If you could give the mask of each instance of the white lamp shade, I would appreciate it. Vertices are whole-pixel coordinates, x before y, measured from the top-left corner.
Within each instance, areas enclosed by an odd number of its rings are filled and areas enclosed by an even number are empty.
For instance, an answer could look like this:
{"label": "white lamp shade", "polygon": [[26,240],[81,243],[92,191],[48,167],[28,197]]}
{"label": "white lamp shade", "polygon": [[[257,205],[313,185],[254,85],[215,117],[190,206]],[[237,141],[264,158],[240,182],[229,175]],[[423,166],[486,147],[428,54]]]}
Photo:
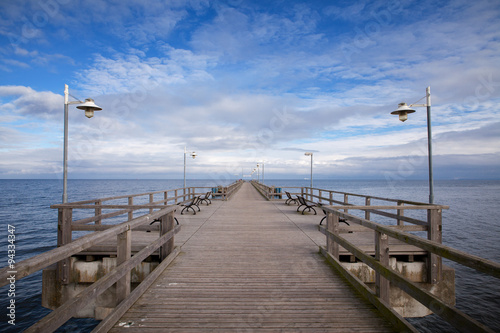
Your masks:
{"label": "white lamp shade", "polygon": [[92,118],[94,114],[94,111],[99,111],[103,109],[95,104],[93,99],[89,98],[85,100],[86,101],[82,104],[77,106],[77,108],[85,111],[85,116],[89,118]]}
{"label": "white lamp shade", "polygon": [[415,110],[410,108],[406,103],[399,103],[398,108],[398,109],[390,113],[398,116],[399,114],[399,120],[403,122],[407,120],[408,118],[408,114],[410,113],[414,113],[415,111]]}

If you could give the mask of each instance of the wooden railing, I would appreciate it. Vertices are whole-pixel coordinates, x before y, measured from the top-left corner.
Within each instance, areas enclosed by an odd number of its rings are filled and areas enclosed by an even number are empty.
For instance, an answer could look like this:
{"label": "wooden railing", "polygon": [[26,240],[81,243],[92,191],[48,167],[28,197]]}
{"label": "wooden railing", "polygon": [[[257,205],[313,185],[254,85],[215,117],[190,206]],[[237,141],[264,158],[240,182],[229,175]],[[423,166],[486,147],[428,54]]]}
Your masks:
{"label": "wooden railing", "polygon": [[[145,283],[151,283],[154,275],[159,273],[180,251],[174,247],[174,235],[180,230],[180,226],[174,226],[174,212],[178,206],[168,206],[148,205],[147,208],[159,208],[160,210],[130,220],[81,237],[71,242],[71,239],[64,238],[68,243],[64,244],[57,248],[15,264],[17,279],[25,277],[58,262],[58,273],[60,278],[67,283],[69,278],[69,269],[70,257],[103,241],[115,236],[117,240],[117,266],[104,276],[88,287],[74,298],[68,301],[25,331],[26,332],[51,332],[55,330],[110,287],[116,283],[118,302],[127,299],[129,303],[131,270],[158,249],[161,263],[137,288],[145,289]],[[159,237],[136,254],[131,257],[132,231],[148,225],[155,220],[160,220]],[[66,222],[70,221],[71,215],[70,211],[75,203],[54,206],[60,210],[60,219]],[[8,268],[0,269],[0,286],[4,286],[10,273]],[[131,210],[142,207],[111,205],[115,208]]]}
{"label": "wooden railing", "polygon": [[[278,199],[282,199],[281,198],[282,193],[280,193],[276,192],[278,188],[271,186],[271,187],[254,180],[252,180],[251,183],[259,192],[263,196],[268,200]],[[281,190],[281,188],[278,189]]]}
{"label": "wooden railing", "polygon": [[[389,245],[389,237],[419,248],[427,252],[427,281],[432,284],[440,282],[442,271],[442,257],[500,279],[500,264],[442,245],[442,210],[450,208],[442,205],[435,205],[405,200],[385,198],[309,187],[281,187],[281,193],[290,192],[291,196],[300,195],[307,199],[321,204],[321,208],[327,213],[326,227],[319,226],[319,230],[327,236],[326,247],[321,247],[321,252],[346,278],[388,318],[395,317],[389,301],[389,290],[391,284],[399,288],[461,331],[466,332],[493,332],[492,330],[454,307],[442,301],[434,295],[418,286],[390,268],[389,263],[390,250]],[[375,258],[341,236],[339,218],[343,218],[349,221],[351,230],[370,229],[374,231],[375,245]],[[340,246],[374,270],[376,275],[374,292],[341,264],[339,250]],[[279,199],[276,195],[274,188],[253,181],[255,187],[270,200]],[[426,232],[426,239],[409,232]],[[374,215],[383,220],[384,224],[373,222]]]}
{"label": "wooden railing", "polygon": [[[112,237],[116,237],[117,266],[107,274],[29,328],[26,332],[54,331],[110,287],[116,283],[117,308],[98,325],[94,332],[106,331],[147,288],[180,251],[174,247],[174,236],[181,228],[174,223],[174,213],[178,207],[176,204],[188,201],[195,196],[212,192],[214,199],[226,200],[235,193],[243,182],[239,181],[225,187],[192,187],[96,199],[54,205],[50,207],[58,210],[58,227],[57,248],[15,264],[17,280],[57,263],[56,278],[60,284],[66,284],[70,282],[71,257]],[[156,251],[159,253],[160,265],[155,269],[131,292],[131,270]],[[132,256],[132,231],[157,231],[160,237]],[[0,270],[0,287],[8,283],[7,279],[12,273],[7,267]],[[93,232],[74,240],[73,231]],[[158,221],[160,224],[151,225],[152,221]],[[119,223],[117,219],[127,220]],[[103,221],[111,222],[104,225]],[[91,215],[85,212],[93,211]]]}
{"label": "wooden railing", "polygon": [[[442,301],[431,293],[426,291],[390,268],[389,263],[390,250],[388,244],[388,236],[411,245],[416,246],[430,253],[430,282],[434,283],[440,278],[441,270],[441,257],[451,260],[500,279],[500,264],[442,245],[440,241],[426,239],[401,231],[397,228],[383,225],[340,211],[342,209],[370,211],[374,209],[381,210],[426,210],[431,219],[440,219],[441,210],[447,206],[422,205],[404,206],[337,206],[322,207],[327,213],[327,228],[320,227],[327,237],[327,245],[320,250],[328,259],[363,295],[369,299],[384,313],[384,308],[390,308],[389,299],[389,289],[391,284],[399,288],[461,331],[466,332],[493,332],[492,330],[454,307]],[[353,223],[373,230],[375,234],[375,258],[367,254],[341,236],[339,229],[339,218],[344,218]],[[339,259],[339,246],[341,246],[376,271],[376,291],[374,292],[343,267]]]}

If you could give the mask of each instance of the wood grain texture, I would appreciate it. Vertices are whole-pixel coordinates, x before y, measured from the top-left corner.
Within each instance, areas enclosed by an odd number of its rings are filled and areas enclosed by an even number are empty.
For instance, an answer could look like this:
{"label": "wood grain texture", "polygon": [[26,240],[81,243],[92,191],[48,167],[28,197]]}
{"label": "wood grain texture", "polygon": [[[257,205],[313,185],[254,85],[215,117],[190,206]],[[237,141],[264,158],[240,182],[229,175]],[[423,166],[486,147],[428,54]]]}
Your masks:
{"label": "wood grain texture", "polygon": [[[183,227],[190,234],[179,235],[182,245],[181,253],[151,286],[117,322],[110,332],[322,332],[390,332],[394,330],[379,314],[374,307],[353,290],[345,280],[334,272],[318,252],[318,244],[300,226],[281,210],[283,202],[266,201],[250,184],[246,183],[229,201],[205,208],[195,216],[186,216],[180,221]],[[310,223],[313,229],[318,223]]]}

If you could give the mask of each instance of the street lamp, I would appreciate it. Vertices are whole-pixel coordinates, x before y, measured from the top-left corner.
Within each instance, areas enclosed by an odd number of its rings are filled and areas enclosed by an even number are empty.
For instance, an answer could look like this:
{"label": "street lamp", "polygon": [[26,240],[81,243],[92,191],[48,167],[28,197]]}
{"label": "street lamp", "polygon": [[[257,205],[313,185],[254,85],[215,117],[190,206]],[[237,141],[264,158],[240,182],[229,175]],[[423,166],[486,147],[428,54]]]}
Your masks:
{"label": "street lamp", "polygon": [[258,179],[258,182],[260,182],[260,166],[261,165],[257,164]]}
{"label": "street lamp", "polygon": [[434,204],[433,175],[432,150],[432,143],[431,120],[431,101],[430,86],[426,88],[426,95],[417,102],[418,102],[424,98],[426,98],[426,104],[418,104],[414,103],[409,105],[409,106],[404,103],[399,103],[398,109],[390,113],[395,115],[399,115],[399,119],[403,122],[408,119],[408,114],[416,111],[410,107],[427,107],[427,122],[428,144],[428,153],[429,175],[429,203]]}
{"label": "street lamp", "polygon": [[262,167],[262,183],[264,184],[265,168],[265,164],[262,162],[260,163]]}
{"label": "street lamp", "polygon": [[307,152],[303,155],[308,156],[312,157],[311,158],[311,169],[310,182],[310,186],[312,190],[313,184],[313,153],[311,152]]}
{"label": "street lamp", "polygon": [[[69,90],[68,85],[65,84],[64,95],[64,137],[63,160],[63,198],[62,196],[63,203],[67,203],[67,172],[68,150],[68,113],[69,105],[74,104],[82,104],[77,106],[77,108],[85,111],[85,116],[88,118],[92,118],[94,114],[94,111],[99,111],[103,109],[96,105],[93,99],[87,98],[84,102],[77,99],[76,101],[69,101]],[[73,95],[72,97],[76,99]]]}
{"label": "street lamp", "polygon": [[[184,147],[184,190],[186,187],[186,156],[187,150],[186,152],[186,147]],[[193,151],[190,155],[194,160],[197,155],[194,151]]]}

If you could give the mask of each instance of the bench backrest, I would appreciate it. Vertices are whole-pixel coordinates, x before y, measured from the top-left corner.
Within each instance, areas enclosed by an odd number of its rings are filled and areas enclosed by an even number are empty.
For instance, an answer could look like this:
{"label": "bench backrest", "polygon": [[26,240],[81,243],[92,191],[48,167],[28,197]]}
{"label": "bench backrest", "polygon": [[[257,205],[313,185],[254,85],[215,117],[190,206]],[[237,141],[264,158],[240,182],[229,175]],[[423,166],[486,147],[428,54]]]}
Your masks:
{"label": "bench backrest", "polygon": [[303,205],[307,205],[305,199],[301,196],[297,196],[297,198],[300,204]]}

